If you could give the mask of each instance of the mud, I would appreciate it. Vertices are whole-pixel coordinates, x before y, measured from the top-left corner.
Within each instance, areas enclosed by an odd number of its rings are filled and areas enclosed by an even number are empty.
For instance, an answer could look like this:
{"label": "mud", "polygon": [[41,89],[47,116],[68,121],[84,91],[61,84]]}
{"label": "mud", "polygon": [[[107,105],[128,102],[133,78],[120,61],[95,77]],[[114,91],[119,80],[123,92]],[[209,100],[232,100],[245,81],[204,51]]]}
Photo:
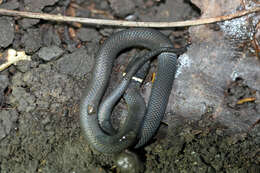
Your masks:
{"label": "mud", "polygon": [[[211,173],[218,172],[229,173],[260,172],[260,121],[259,117],[260,107],[259,75],[257,75],[259,68],[259,59],[249,53],[252,47],[244,47],[238,50],[235,44],[226,44],[234,47],[220,47],[230,39],[227,35],[221,34],[223,28],[217,26],[215,30],[211,27],[202,35],[197,35],[199,28],[185,28],[160,30],[174,42],[175,47],[181,47],[193,43],[188,47],[188,51],[179,58],[180,65],[176,78],[166,116],[157,134],[145,147],[137,150],[130,149],[119,155],[105,155],[92,150],[85,139],[79,125],[79,105],[82,94],[88,84],[98,48],[107,37],[121,28],[79,26],[74,24],[59,23],[30,19],[0,17],[0,23],[6,25],[0,28],[0,35],[7,37],[0,37],[0,49],[2,53],[9,48],[24,50],[32,57],[32,61],[24,61],[10,67],[0,73],[0,173],[60,173],[117,173],[132,173],[143,172],[147,173],[168,172],[181,173],[192,172]],[[168,21],[189,19],[199,17],[200,11],[191,2],[179,0],[174,1],[166,0],[131,0],[127,1],[115,0],[102,1],[98,0],[85,1],[79,0],[69,1],[58,0],[52,1],[9,0],[1,2],[0,8],[65,14],[68,6],[74,3],[74,11],[77,16],[149,21]],[[124,69],[129,61],[139,50],[131,50],[120,55],[120,59],[116,60],[111,79],[111,87],[120,80],[120,74]],[[147,83],[143,89],[143,94],[146,98],[149,90],[152,72],[156,70],[156,61],[146,79]],[[118,115],[122,113],[126,107],[122,101],[116,108],[114,114]],[[237,105],[238,101],[250,97],[256,100]],[[118,124],[125,118],[114,116],[113,122]],[[213,38],[214,46],[210,40],[204,41],[206,37]],[[124,4],[130,4],[131,8],[125,9]],[[214,63],[218,63],[219,68],[214,68]],[[216,50],[222,54],[210,53]],[[232,74],[231,66],[237,72]],[[194,72],[201,75],[192,76]],[[243,130],[234,130],[236,127]],[[210,32],[215,33],[209,37]]]}

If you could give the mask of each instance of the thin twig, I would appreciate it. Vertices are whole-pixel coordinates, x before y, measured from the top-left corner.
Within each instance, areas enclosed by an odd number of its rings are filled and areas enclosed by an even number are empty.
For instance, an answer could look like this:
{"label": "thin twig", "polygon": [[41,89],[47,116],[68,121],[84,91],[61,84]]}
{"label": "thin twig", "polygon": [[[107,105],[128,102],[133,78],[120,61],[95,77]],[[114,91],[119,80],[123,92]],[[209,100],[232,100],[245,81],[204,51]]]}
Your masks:
{"label": "thin twig", "polygon": [[48,20],[54,21],[67,22],[77,22],[85,24],[94,25],[120,26],[123,27],[145,27],[162,28],[181,27],[199,25],[213,23],[228,20],[246,15],[252,13],[260,11],[260,7],[257,7],[247,10],[240,11],[236,13],[224,16],[221,16],[209,18],[204,19],[190,20],[175,22],[139,22],[131,21],[117,20],[99,19],[87,18],[73,17],[57,15],[41,13],[37,13],[21,11],[9,10],[4,9],[0,9],[0,14],[2,15],[13,16],[17,16],[29,18]]}

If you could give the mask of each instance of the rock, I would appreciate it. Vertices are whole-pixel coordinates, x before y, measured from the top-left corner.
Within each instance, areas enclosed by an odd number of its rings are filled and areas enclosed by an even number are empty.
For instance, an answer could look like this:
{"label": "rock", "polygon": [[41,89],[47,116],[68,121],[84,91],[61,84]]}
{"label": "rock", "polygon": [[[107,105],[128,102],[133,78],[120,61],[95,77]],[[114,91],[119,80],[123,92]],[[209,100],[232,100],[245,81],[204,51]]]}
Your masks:
{"label": "rock", "polygon": [[4,90],[9,84],[9,80],[7,76],[8,75],[0,75],[0,85],[1,83],[0,88],[0,93],[4,91]]}
{"label": "rock", "polygon": [[18,62],[17,62],[15,66],[17,70],[18,69],[20,72],[24,72],[22,73],[29,71],[33,68],[37,67],[39,65],[39,61],[20,61]]}
{"label": "rock", "polygon": [[[51,6],[55,4],[58,0],[43,0],[45,1],[39,0],[25,0],[24,3],[24,8],[26,11],[35,12],[42,12],[42,9],[47,6]],[[22,19],[19,23],[22,25],[23,29],[24,27],[25,29],[30,27],[36,24],[41,20],[37,19],[29,19],[26,18]]]}
{"label": "rock", "polygon": [[24,5],[25,3],[26,10],[31,11],[37,11],[42,10],[45,6],[49,6],[53,5],[57,2],[59,1],[57,0],[43,0],[45,1],[39,0],[24,0]]}
{"label": "rock", "polygon": [[136,154],[132,152],[126,151],[117,155],[115,159],[116,160],[115,163],[117,167],[117,171],[119,172],[132,173],[136,173],[143,172],[144,166],[143,164]]}
{"label": "rock", "polygon": [[[243,49],[239,49],[241,45],[247,43],[250,38],[249,36],[245,41],[244,36],[253,34],[249,26],[250,21],[259,19],[252,15],[251,19],[247,18],[241,18],[230,21],[228,26],[226,22],[219,25],[222,30],[214,30],[206,26],[189,27],[189,35],[193,44],[189,46],[187,52],[178,58],[180,64],[176,74],[173,86],[172,93],[169,98],[168,107],[168,111],[173,113],[173,115],[180,115],[186,118],[195,119],[199,119],[208,112],[209,108],[213,110],[211,114],[214,120],[225,126],[231,131],[247,131],[259,120],[260,116],[256,109],[254,102],[241,105],[236,104],[241,97],[250,96],[248,91],[253,90],[258,91],[260,88],[260,71],[259,67],[260,63],[258,59],[249,54]],[[227,4],[222,1],[218,1],[214,1],[215,5],[208,9],[207,1],[197,1],[205,4],[202,18],[226,14],[231,9],[236,9],[239,5],[240,1],[235,1]],[[235,35],[224,29],[227,26],[234,31],[238,31],[242,34],[235,34],[237,38],[235,40],[229,39]],[[231,91],[237,86],[232,84],[238,80],[242,80],[241,89],[238,88],[236,92]],[[230,106],[228,97],[232,96],[232,100],[234,104]],[[214,7],[218,7],[219,11],[213,11]],[[174,122],[166,122],[171,125]],[[237,109],[238,105],[241,109]],[[219,12],[213,14],[213,12]]]}
{"label": "rock", "polygon": [[84,0],[76,0],[74,1],[78,4],[80,4],[87,1]]}
{"label": "rock", "polygon": [[[192,16],[198,16],[198,15],[194,9],[186,2],[182,0],[177,0],[171,1],[173,0],[168,0],[164,2],[160,2],[158,6],[156,5],[150,8],[146,11],[142,8],[140,9],[142,10],[138,10],[139,17],[141,20],[142,21],[164,22],[177,21],[186,20],[190,18]],[[138,6],[142,7],[141,3]]]}
{"label": "rock", "polygon": [[49,26],[46,30],[45,28],[41,29],[41,34],[42,32],[43,38],[42,36],[43,45],[47,47],[54,45],[59,46],[61,45],[61,40],[56,30],[54,29],[56,28],[54,28],[50,26],[50,28]]}
{"label": "rock", "polygon": [[63,49],[62,49],[57,46],[51,46],[49,47],[43,47],[39,50],[38,55],[39,57],[45,61],[50,61],[54,59],[58,58],[64,53]]}
{"label": "rock", "polygon": [[113,9],[115,13],[118,17],[122,17],[123,18],[132,13],[134,13],[135,7],[135,3],[131,0],[109,0],[110,5],[112,9]]}
{"label": "rock", "polygon": [[76,9],[76,16],[81,17],[87,17],[85,18],[91,17],[91,11],[87,9],[83,8],[82,9],[80,8],[78,9]]}
{"label": "rock", "polygon": [[24,45],[25,49],[25,52],[30,54],[36,52],[42,45],[42,41],[40,35],[41,35],[38,29],[28,29],[26,34],[22,37],[22,40],[21,40]]}
{"label": "rock", "polygon": [[2,47],[4,48],[8,46],[13,42],[14,36],[14,23],[13,21],[8,19],[4,17],[1,17],[0,20],[0,48]]}
{"label": "rock", "polygon": [[22,87],[13,87],[12,90],[12,96],[10,98],[10,103],[14,105],[17,105],[17,110],[21,112],[29,112],[35,109],[36,107],[36,105],[35,100],[36,102],[35,96],[34,96],[26,91],[26,89]]}
{"label": "rock", "polygon": [[101,37],[97,31],[95,29],[91,28],[82,28],[78,30],[77,34],[78,38],[82,41],[87,41],[100,40],[101,38]]}
{"label": "rock", "polygon": [[109,7],[109,5],[107,1],[104,1],[102,0],[99,4],[100,9],[105,10],[107,10]]}
{"label": "rock", "polygon": [[126,15],[125,20],[132,21],[137,21],[138,17],[138,15],[136,14],[131,14],[127,16]]}
{"label": "rock", "polygon": [[15,123],[18,117],[18,113],[15,110],[11,109],[9,110],[4,110],[0,111],[0,140],[4,138],[5,136],[9,134]]}
{"label": "rock", "polygon": [[168,21],[166,22],[173,21],[184,20],[191,16],[191,15],[193,12],[193,10],[191,6],[187,3],[186,3],[182,0],[176,0],[174,1],[168,0],[164,3],[166,4],[162,4],[158,7],[156,7],[157,11],[156,9],[157,13],[155,17],[154,15],[154,19],[157,21]]}
{"label": "rock", "polygon": [[138,8],[145,8],[145,4],[144,0],[133,0],[133,1]]}
{"label": "rock", "polygon": [[37,19],[31,19],[25,18],[23,19],[18,22],[22,27],[22,28],[26,29],[31,27],[32,26],[36,24],[41,20]]}
{"label": "rock", "polygon": [[92,54],[85,49],[83,48],[81,48],[70,54],[67,54],[62,57],[57,61],[57,65],[60,72],[78,77],[82,77],[91,71],[93,67],[94,63],[94,56],[93,52]]}
{"label": "rock", "polygon": [[68,43],[66,49],[67,51],[71,53],[77,50],[77,46],[76,48],[77,45],[74,43]]}
{"label": "rock", "polygon": [[8,75],[0,75],[0,85],[1,83],[0,88],[0,105],[2,105],[4,95],[4,91],[7,87],[9,84],[9,80],[7,76]]}
{"label": "rock", "polygon": [[19,8],[19,4],[18,0],[11,0],[7,2],[0,5],[0,8],[11,10],[14,10]]}

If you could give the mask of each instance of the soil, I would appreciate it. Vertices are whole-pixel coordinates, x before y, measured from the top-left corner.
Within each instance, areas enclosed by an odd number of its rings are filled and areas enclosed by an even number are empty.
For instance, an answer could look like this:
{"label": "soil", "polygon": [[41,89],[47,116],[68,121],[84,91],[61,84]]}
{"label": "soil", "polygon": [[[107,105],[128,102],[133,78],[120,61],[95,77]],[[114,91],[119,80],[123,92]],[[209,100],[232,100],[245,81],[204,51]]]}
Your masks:
{"label": "soil", "polygon": [[[169,172],[178,173],[213,173],[217,172],[230,173],[253,173],[260,172],[260,119],[252,121],[248,119],[250,126],[245,130],[230,130],[228,122],[216,121],[214,114],[217,109],[213,106],[208,106],[194,119],[168,110],[167,115],[154,138],[143,148],[136,150],[130,149],[118,155],[105,155],[93,150],[85,139],[79,124],[79,105],[82,94],[87,86],[89,81],[95,60],[95,55],[103,41],[113,33],[123,28],[95,27],[84,26],[74,23],[67,24],[31,19],[15,18],[0,16],[0,51],[3,52],[10,48],[25,51],[33,60],[19,62],[0,73],[0,173],[92,173],[96,172],[105,173],[126,172],[165,173]],[[81,17],[106,18],[147,21],[152,19],[156,21],[170,21],[190,19],[199,17],[201,11],[188,1],[178,0],[174,1],[166,0],[92,0],[88,1],[80,0],[26,0],[22,1],[14,0],[0,1],[0,8],[59,14],[75,15]],[[248,115],[260,113],[260,94],[258,89],[249,84],[245,84],[244,79],[236,78],[228,83],[223,90],[223,101],[232,116],[239,120]],[[160,30],[172,40],[176,48],[188,45],[190,40],[188,28]],[[127,62],[140,50],[133,50],[122,53],[115,63],[111,80],[118,83],[120,79],[119,72],[123,71]],[[255,96],[256,101],[237,105],[237,100]],[[115,109],[115,115],[124,112],[125,106],[123,102]],[[149,81],[152,73],[155,69],[155,62],[146,80]],[[245,125],[245,117],[242,122],[235,125]],[[123,166],[119,161],[127,158]],[[117,117],[115,123],[120,122]],[[256,82],[260,78],[255,77]]]}

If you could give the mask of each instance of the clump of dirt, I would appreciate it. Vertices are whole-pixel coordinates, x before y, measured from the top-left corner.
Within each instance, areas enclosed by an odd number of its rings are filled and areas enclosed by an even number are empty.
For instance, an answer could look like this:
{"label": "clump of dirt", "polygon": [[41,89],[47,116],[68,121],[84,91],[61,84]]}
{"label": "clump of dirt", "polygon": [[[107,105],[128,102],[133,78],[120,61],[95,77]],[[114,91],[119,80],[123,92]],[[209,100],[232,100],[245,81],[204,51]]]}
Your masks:
{"label": "clump of dirt", "polygon": [[157,141],[146,148],[146,172],[195,172],[207,173],[222,172],[227,172],[231,173],[240,172],[259,172],[260,168],[260,153],[259,149],[260,145],[260,124],[256,125],[247,133],[238,133],[235,135],[231,135],[225,130],[229,128],[217,123],[215,123],[212,117],[212,113],[210,112],[202,116],[203,117],[199,121],[191,122],[180,121],[178,125],[173,128],[168,128],[167,135],[162,141]]}
{"label": "clump of dirt", "polygon": [[[235,110],[246,109],[254,109],[256,106],[256,102],[255,104],[254,99],[256,99],[256,95],[257,91],[251,88],[245,84],[244,83],[242,78],[237,78],[234,82],[230,84],[226,91],[226,102],[227,106]],[[252,100],[244,103],[239,100],[245,99],[246,98],[252,98]],[[240,102],[242,103],[239,103]]]}
{"label": "clump of dirt", "polygon": [[[78,172],[87,172],[97,167],[109,167],[106,165],[112,165],[112,161],[109,157],[93,153],[89,147],[81,134],[78,119],[78,105],[81,91],[76,80],[74,80],[66,75],[58,72],[49,65],[43,64],[24,73],[16,72],[12,79],[11,84],[12,93],[6,103],[9,105],[16,105],[16,109],[19,114],[19,118],[13,130],[10,135],[1,140],[0,145],[1,172],[8,172],[69,172],[73,171]],[[10,107],[0,113],[8,112],[5,114],[13,115],[14,108]]]}

